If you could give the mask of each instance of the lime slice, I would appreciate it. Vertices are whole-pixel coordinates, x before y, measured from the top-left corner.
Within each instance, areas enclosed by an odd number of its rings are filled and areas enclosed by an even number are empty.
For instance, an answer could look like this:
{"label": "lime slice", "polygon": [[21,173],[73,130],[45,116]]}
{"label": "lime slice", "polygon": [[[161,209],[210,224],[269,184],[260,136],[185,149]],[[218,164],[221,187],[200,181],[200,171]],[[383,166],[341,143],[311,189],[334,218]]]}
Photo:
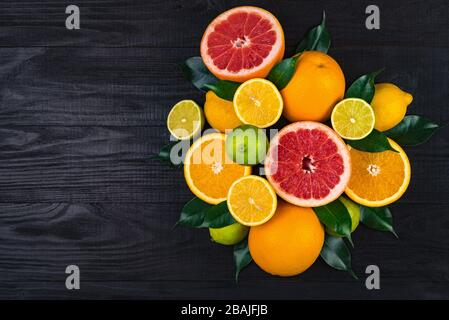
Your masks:
{"label": "lime slice", "polygon": [[334,108],[331,117],[331,121],[333,128],[342,138],[350,140],[359,140],[364,138],[370,134],[374,127],[375,121],[375,115],[371,106],[364,100],[356,98],[350,98],[340,101]]}
{"label": "lime slice", "polygon": [[185,140],[193,138],[199,135],[204,125],[204,117],[202,109],[192,100],[182,100],[173,106],[167,118],[167,127],[171,134],[176,138],[180,140]]}

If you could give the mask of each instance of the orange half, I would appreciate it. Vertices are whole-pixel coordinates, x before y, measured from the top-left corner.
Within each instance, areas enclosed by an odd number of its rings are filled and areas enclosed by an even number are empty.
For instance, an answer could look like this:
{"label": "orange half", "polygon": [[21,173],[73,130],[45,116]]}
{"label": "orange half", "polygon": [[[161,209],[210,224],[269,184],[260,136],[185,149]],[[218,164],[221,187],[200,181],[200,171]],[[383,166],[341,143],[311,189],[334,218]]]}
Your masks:
{"label": "orange half", "polygon": [[405,152],[397,143],[390,139],[388,139],[392,147],[399,152],[388,151],[372,153],[359,151],[353,148],[349,148],[352,162],[352,174],[348,185],[345,191],[348,196],[354,201],[360,204],[371,207],[378,207],[385,206],[399,199],[405,192],[410,182],[411,172],[410,163]]}
{"label": "orange half", "polygon": [[204,136],[195,141],[187,152],[184,163],[184,173],[185,179],[190,189],[197,197],[206,202],[212,204],[217,204],[226,200],[229,189],[235,180],[251,174],[251,166],[243,166],[235,163],[227,157],[225,150],[225,141],[226,135],[221,133],[212,133]]}

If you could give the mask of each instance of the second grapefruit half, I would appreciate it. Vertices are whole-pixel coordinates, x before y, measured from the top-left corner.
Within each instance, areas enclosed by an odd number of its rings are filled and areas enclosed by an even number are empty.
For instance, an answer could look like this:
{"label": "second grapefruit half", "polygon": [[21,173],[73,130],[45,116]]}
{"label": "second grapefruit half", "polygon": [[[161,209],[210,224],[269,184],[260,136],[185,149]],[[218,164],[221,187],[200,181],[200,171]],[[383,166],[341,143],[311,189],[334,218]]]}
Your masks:
{"label": "second grapefruit half", "polygon": [[242,82],[252,78],[265,78],[273,66],[283,58],[285,47],[283,30],[277,18],[266,10],[257,7],[243,6],[231,9],[221,14],[211,22],[204,33],[201,43],[201,56],[208,69],[219,79]]}
{"label": "second grapefruit half", "polygon": [[339,197],[344,191],[350,179],[351,167],[350,155],[347,146],[343,141],[332,129],[318,122],[304,121],[291,124],[285,127],[272,139],[267,157],[265,161],[265,173],[277,194],[285,200],[293,204],[304,207],[310,207],[321,206],[331,202]]}

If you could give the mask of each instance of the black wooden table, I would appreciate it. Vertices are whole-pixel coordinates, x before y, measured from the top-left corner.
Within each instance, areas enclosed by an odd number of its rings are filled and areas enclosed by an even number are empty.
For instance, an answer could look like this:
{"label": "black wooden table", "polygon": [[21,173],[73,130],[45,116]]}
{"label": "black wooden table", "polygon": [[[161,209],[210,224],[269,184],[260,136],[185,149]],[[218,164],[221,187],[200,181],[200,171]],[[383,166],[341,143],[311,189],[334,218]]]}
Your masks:
{"label": "black wooden table", "polygon": [[[330,269],[321,260],[300,277],[280,278],[268,276],[253,264],[242,272],[239,284],[234,283],[231,248],[212,244],[206,230],[172,229],[184,203],[192,197],[183,180],[182,170],[173,170],[147,159],[169,140],[164,121],[172,105],[179,100],[189,98],[204,102],[204,96],[182,77],[178,63],[191,56],[198,55],[201,36],[209,21],[219,13],[235,5],[250,4],[262,6],[275,14],[284,26],[288,55],[309,28],[319,23],[324,9],[332,39],[331,55],[341,64],[349,83],[361,74],[385,67],[379,81],[394,82],[414,95],[414,101],[408,112],[427,116],[440,123],[449,123],[449,6],[446,0],[357,1],[255,1],[75,0],[71,1],[3,0],[0,4],[0,299],[35,298],[265,298],[288,299],[324,298],[449,298],[449,129],[443,128],[425,145],[406,149],[412,162],[412,180],[407,194],[391,207],[399,238],[360,227],[354,235],[353,265],[361,280],[353,280],[348,274]],[[72,263],[80,267],[82,289],[69,291],[65,287],[65,267]],[[365,267],[370,264],[379,265],[381,273],[381,289],[368,291],[365,287]],[[81,30],[67,30],[65,8],[70,4],[79,5],[81,12]],[[380,7],[380,30],[366,30],[365,9],[371,3]]]}

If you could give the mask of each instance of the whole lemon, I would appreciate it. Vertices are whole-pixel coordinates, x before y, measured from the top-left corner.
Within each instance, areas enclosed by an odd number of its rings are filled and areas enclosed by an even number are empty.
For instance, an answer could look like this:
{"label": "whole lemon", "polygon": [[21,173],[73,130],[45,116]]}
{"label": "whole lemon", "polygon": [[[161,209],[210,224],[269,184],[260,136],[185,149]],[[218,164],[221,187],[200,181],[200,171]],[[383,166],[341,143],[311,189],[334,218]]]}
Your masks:
{"label": "whole lemon", "polygon": [[259,267],[270,274],[282,276],[291,276],[299,274],[308,269],[314,262],[320,254],[324,241],[324,230],[319,220],[311,208],[299,207],[283,201],[278,203],[277,209],[273,217],[267,222],[259,226],[251,227],[248,240],[249,248],[252,258]]}
{"label": "whole lemon", "polygon": [[235,223],[228,226],[221,228],[209,228],[210,235],[213,241],[225,245],[233,245],[238,243],[244,239],[248,233],[249,227],[242,225],[238,223]]}
{"label": "whole lemon", "polygon": [[390,129],[397,125],[404,117],[406,113],[408,105],[412,102],[413,96],[391,83],[380,83],[375,85],[375,93],[371,105],[375,114],[375,128],[380,131],[385,131]]}
{"label": "whole lemon", "polygon": [[207,120],[211,127],[220,131],[220,132],[224,132],[228,129],[232,129],[243,124],[239,119],[236,114],[234,110],[233,102],[223,99],[219,97],[212,91],[208,91],[206,95],[206,99],[204,107],[205,116]]}
{"label": "whole lemon", "polygon": [[337,62],[331,57],[324,53],[316,51],[307,51],[299,57],[294,75],[288,84],[281,92],[284,102],[283,114],[289,121],[293,122],[302,120],[321,121],[325,121],[329,118],[334,105],[343,98],[345,91],[345,78],[342,70]]}

